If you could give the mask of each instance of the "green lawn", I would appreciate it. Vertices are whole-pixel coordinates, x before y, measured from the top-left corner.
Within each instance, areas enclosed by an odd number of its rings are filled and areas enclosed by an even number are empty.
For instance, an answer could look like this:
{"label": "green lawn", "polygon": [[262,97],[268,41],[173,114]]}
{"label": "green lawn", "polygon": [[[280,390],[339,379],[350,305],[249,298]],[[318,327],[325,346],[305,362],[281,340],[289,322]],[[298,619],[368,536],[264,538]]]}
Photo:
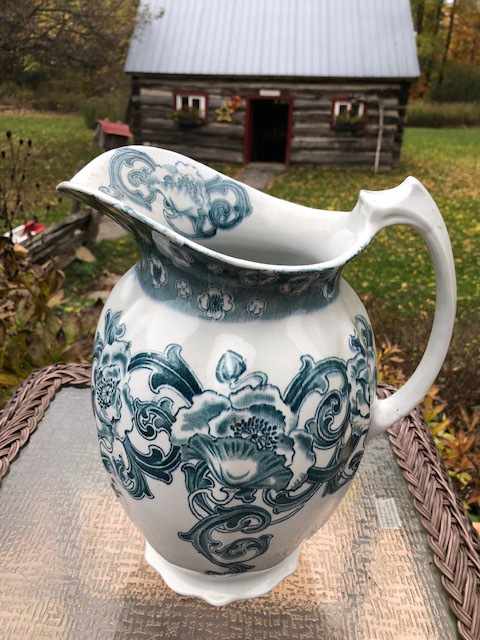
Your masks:
{"label": "green lawn", "polygon": [[[49,223],[59,220],[64,217],[71,207],[71,201],[65,200],[59,203],[54,189],[60,181],[70,178],[79,169],[97,154],[99,150],[92,142],[93,132],[86,128],[81,117],[75,115],[28,112],[24,114],[10,113],[0,115],[0,149],[5,147],[5,133],[10,130],[17,141],[22,138],[32,140],[32,157],[26,173],[26,179],[29,185],[26,191],[26,204],[33,208],[40,220]],[[40,184],[40,199],[36,187],[36,183]],[[50,204],[50,210],[46,209]]]}
{"label": "green lawn", "polygon": [[[293,168],[275,181],[270,191],[274,195],[310,206],[326,209],[348,210],[354,206],[360,189],[384,189],[397,185],[410,174],[423,182],[438,203],[446,222],[453,244],[458,282],[460,315],[478,310],[480,295],[480,128],[467,129],[407,129],[401,165],[393,171],[376,175],[364,169],[335,169]],[[405,226],[384,230],[366,251],[346,268],[345,275],[357,291],[378,297],[390,311],[398,310],[406,315],[432,311],[434,303],[434,279],[427,252],[421,240]]]}

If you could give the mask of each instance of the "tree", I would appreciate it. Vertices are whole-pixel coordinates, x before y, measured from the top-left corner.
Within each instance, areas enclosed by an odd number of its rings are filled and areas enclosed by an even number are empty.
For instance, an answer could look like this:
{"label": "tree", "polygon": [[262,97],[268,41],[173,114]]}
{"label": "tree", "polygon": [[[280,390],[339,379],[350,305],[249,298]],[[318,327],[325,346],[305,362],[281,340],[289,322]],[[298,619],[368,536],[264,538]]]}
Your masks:
{"label": "tree", "polygon": [[38,0],[3,0],[0,24],[0,61],[3,79],[15,79],[31,69],[41,69],[46,75],[66,69],[95,74],[106,70],[119,68],[123,63],[128,42],[137,20],[141,24],[153,18],[146,9],[137,17],[137,2],[130,0]]}
{"label": "tree", "polygon": [[425,77],[427,85],[430,85],[432,75],[435,62],[435,54],[438,50],[439,44],[439,36],[442,19],[444,4],[444,0],[434,0],[432,15],[433,13],[433,18],[431,26],[431,41],[433,46],[433,50],[425,66]]}
{"label": "tree", "polygon": [[459,0],[454,0],[450,8],[449,7],[448,26],[447,35],[442,58],[440,66],[438,78],[437,83],[439,87],[442,83],[444,78],[445,68],[448,57],[454,29],[456,12]]}
{"label": "tree", "polygon": [[416,31],[418,35],[421,35],[423,28],[423,23],[425,11],[425,0],[417,0],[416,12],[415,21]]}

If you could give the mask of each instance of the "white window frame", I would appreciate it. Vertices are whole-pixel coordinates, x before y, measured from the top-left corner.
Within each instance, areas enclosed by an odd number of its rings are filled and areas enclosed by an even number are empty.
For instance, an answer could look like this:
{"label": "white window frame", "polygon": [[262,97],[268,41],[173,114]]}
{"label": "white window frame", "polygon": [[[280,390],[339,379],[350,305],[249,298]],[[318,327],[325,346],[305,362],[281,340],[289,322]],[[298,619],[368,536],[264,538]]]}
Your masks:
{"label": "white window frame", "polygon": [[199,99],[199,114],[200,118],[205,119],[206,117],[206,96],[192,93],[193,94],[180,93],[182,94],[176,94],[176,99],[175,103],[176,107],[176,111],[181,111],[183,107],[183,99],[187,98],[188,102],[188,107],[193,110],[193,101]]}
{"label": "white window frame", "polygon": [[361,119],[365,113],[365,103],[362,99],[356,100],[357,99],[348,100],[344,100],[340,99],[334,101],[334,107],[333,112],[335,121],[340,114],[340,110],[342,106],[347,106],[347,113],[350,114],[352,107],[352,103],[357,103],[359,107],[357,117]]}

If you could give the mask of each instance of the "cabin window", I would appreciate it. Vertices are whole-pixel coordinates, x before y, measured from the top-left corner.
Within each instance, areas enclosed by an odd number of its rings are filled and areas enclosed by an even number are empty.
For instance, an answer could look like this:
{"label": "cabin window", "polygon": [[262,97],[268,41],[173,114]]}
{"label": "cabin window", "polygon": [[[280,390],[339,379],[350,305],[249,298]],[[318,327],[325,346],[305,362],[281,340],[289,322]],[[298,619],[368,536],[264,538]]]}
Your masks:
{"label": "cabin window", "polygon": [[188,94],[176,94],[175,103],[176,111],[196,111],[201,119],[206,119],[206,95]]}
{"label": "cabin window", "polygon": [[332,101],[332,120],[331,124],[333,129],[341,131],[346,130],[354,131],[362,128],[365,124],[366,108],[365,101],[354,98],[337,98]]}

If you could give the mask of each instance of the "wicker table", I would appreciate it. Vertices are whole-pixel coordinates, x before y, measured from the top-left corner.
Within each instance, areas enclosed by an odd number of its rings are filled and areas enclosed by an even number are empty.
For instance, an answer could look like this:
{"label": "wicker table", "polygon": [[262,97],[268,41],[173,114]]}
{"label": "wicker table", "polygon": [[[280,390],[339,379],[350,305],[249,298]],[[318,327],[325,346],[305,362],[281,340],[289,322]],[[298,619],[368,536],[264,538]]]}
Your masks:
{"label": "wicker table", "polygon": [[[480,564],[478,539],[459,508],[425,428],[415,414],[395,425],[388,438],[373,442],[345,500],[326,526],[304,545],[300,569],[265,597],[216,609],[200,601],[173,594],[143,559],[143,538],[127,518],[115,498],[99,460],[88,391],[88,369],[85,365],[53,366],[29,377],[0,416],[0,589],[0,639],[31,639],[146,640],[161,639],[282,640],[311,639],[414,640],[458,638],[480,640]],[[54,400],[57,390],[67,386]]]}

